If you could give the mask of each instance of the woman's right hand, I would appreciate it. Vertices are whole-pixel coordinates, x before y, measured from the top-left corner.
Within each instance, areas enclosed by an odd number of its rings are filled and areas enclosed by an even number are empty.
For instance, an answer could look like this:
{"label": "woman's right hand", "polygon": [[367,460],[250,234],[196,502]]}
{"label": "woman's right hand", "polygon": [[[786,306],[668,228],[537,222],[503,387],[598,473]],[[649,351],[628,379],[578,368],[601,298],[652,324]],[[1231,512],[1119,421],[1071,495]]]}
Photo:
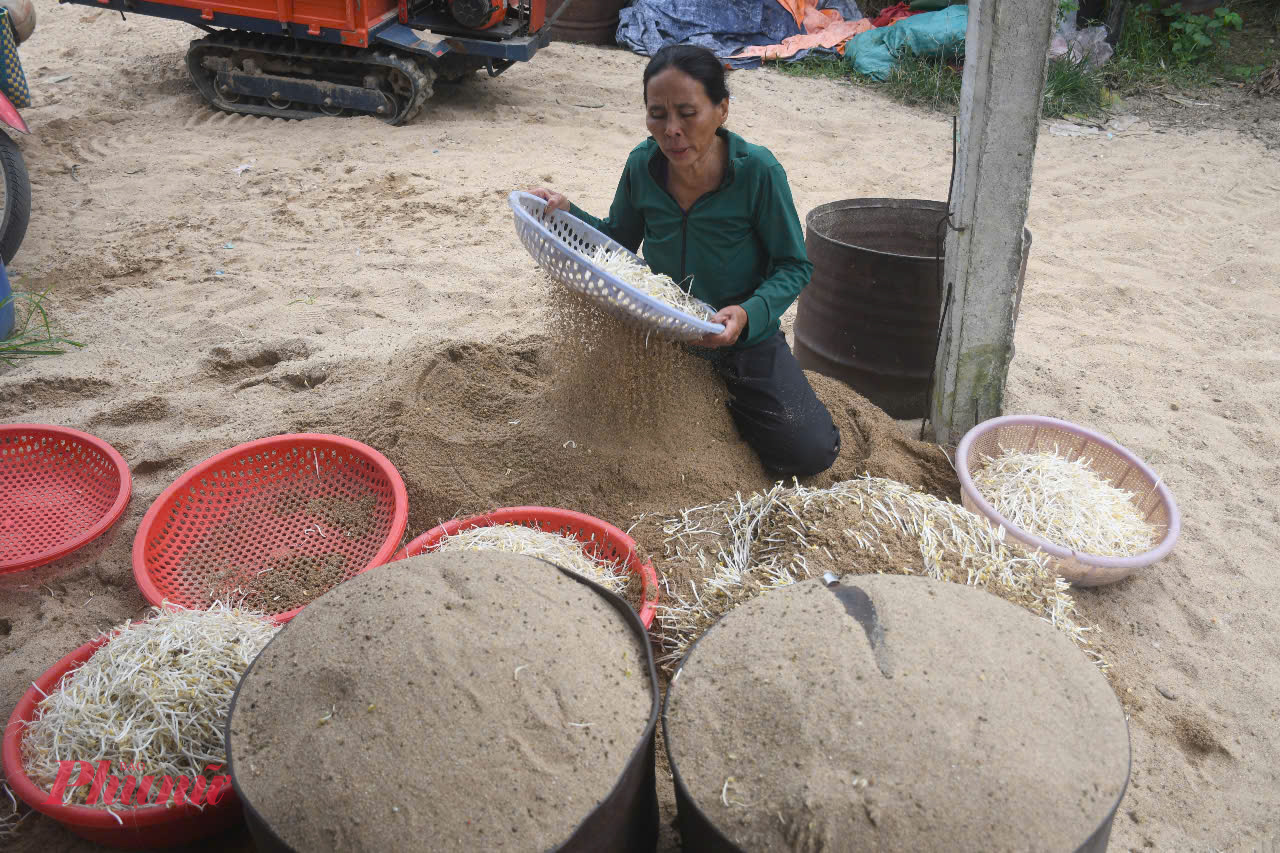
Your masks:
{"label": "woman's right hand", "polygon": [[545,201],[552,210],[556,209],[565,211],[569,211],[570,203],[566,196],[555,191],[544,188],[529,189],[529,193]]}

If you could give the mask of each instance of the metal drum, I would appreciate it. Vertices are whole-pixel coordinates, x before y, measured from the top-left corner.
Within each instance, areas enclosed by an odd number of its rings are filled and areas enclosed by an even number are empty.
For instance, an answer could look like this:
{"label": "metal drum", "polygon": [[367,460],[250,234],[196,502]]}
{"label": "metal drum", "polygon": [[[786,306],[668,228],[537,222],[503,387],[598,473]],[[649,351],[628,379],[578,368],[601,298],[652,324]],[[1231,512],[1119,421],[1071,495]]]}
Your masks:
{"label": "metal drum", "polygon": [[[555,40],[580,43],[610,45],[615,43],[620,10],[628,0],[572,0],[572,4],[556,22],[551,31]],[[566,0],[547,0],[546,15],[549,21]]]}
{"label": "metal drum", "polygon": [[[806,249],[814,268],[812,279],[799,298],[794,328],[795,354],[803,367],[840,379],[895,418],[910,419],[925,415],[930,374],[935,360],[941,301],[939,259],[945,203],[912,199],[859,198],[837,201],[814,208],[806,217]],[[1023,257],[1018,286],[1019,302],[1032,236],[1024,231]]]}

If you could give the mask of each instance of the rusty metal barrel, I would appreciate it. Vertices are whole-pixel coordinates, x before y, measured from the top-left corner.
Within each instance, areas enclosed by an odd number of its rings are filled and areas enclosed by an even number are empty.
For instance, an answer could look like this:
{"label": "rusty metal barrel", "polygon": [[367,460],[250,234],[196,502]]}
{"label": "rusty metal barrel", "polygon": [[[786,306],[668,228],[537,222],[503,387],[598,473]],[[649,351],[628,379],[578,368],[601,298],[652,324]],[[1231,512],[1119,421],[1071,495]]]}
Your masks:
{"label": "rusty metal barrel", "polygon": [[[592,44],[614,44],[619,20],[619,10],[626,5],[626,0],[572,0],[571,4],[556,21],[551,32],[553,39],[561,41]],[[546,14],[548,21],[567,0],[547,0]]]}
{"label": "rusty metal barrel", "polygon": [[[895,418],[910,419],[924,416],[936,351],[941,302],[939,260],[945,203],[917,199],[857,198],[828,203],[811,210],[806,219],[806,249],[815,271],[798,301],[794,329],[795,353],[802,367],[840,379]],[[1018,288],[1019,297],[1031,242],[1030,230],[1024,232],[1023,256]]]}

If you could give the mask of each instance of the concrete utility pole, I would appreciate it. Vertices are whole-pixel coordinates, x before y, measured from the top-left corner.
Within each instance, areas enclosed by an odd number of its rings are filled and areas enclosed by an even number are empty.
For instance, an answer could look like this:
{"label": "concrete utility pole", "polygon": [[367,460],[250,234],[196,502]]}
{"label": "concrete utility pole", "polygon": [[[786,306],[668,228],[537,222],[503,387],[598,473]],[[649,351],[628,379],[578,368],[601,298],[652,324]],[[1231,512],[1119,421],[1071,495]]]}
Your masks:
{"label": "concrete utility pole", "polygon": [[976,423],[1000,414],[1012,351],[1017,287],[1049,45],[1058,5],[1050,0],[969,0],[966,50],[958,128],[958,158],[952,192],[953,227],[946,238],[944,282],[951,285],[951,303],[946,312],[937,356],[931,416],[937,442],[956,442]]}

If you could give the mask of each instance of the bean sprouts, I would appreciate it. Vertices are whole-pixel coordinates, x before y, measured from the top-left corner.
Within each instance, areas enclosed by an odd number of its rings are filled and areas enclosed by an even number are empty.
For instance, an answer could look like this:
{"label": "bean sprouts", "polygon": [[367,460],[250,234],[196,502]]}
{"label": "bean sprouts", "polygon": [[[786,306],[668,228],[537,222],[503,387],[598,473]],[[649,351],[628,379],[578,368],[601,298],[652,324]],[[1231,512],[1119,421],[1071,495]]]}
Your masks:
{"label": "bean sprouts", "polygon": [[611,251],[603,246],[596,246],[591,257],[592,262],[601,269],[649,296],[699,319],[709,320],[714,314],[706,304],[692,296],[682,285],[691,283],[691,278],[680,284],[664,274],[654,272],[646,265],[637,261],[632,255],[624,250]]}
{"label": "bean sprouts", "polygon": [[20,808],[18,801],[7,782],[0,782],[0,788],[5,796],[0,799],[0,842],[7,842],[16,836],[19,826],[31,812]]}
{"label": "bean sprouts", "polygon": [[1056,446],[1053,451],[1023,452],[1006,449],[997,457],[984,456],[984,466],[973,475],[974,485],[982,495],[1002,516],[1021,529],[1061,546],[1090,555],[1114,557],[1134,556],[1151,549],[1157,541],[1157,528],[1140,514],[1131,493],[1115,487],[1089,467],[1092,460],[1082,457],[1073,460],[1059,454]]}
{"label": "bean sprouts", "polygon": [[[245,669],[279,628],[263,616],[217,602],[207,611],[186,610],[169,604],[153,609],[153,617],[140,622],[126,621],[86,662],[64,676],[39,704],[22,737],[23,762],[30,779],[44,790],[52,790],[62,761],[109,762],[114,772],[123,772],[192,780],[226,761],[223,731],[233,693]],[[63,802],[84,804],[90,788],[67,786]],[[153,799],[160,789],[154,786],[149,794]]]}
{"label": "bean sprouts", "polygon": [[[887,543],[918,542],[918,558],[893,567],[893,571],[981,587],[1030,610],[1061,629],[1084,648],[1089,628],[1078,624],[1067,582],[1050,571],[1048,557],[1004,540],[1003,533],[975,513],[892,480],[866,477],[819,489],[779,483],[768,491],[689,509],[662,521],[667,558],[698,566],[704,575],[685,590],[671,589],[656,613],[655,632],[663,653],[658,662],[669,669],[681,659],[691,643],[722,614],[755,595],[823,574],[822,569],[809,563],[834,545],[846,571],[858,571],[858,553],[891,555]],[[852,526],[836,526],[828,521],[839,509],[841,519],[858,519]],[[1085,649],[1105,670],[1105,662]]]}
{"label": "bean sprouts", "polygon": [[438,550],[495,550],[540,558],[595,582],[616,594],[622,595],[630,579],[629,571],[622,562],[604,560],[586,553],[583,543],[577,539],[518,524],[502,524],[470,528],[442,538]]}

